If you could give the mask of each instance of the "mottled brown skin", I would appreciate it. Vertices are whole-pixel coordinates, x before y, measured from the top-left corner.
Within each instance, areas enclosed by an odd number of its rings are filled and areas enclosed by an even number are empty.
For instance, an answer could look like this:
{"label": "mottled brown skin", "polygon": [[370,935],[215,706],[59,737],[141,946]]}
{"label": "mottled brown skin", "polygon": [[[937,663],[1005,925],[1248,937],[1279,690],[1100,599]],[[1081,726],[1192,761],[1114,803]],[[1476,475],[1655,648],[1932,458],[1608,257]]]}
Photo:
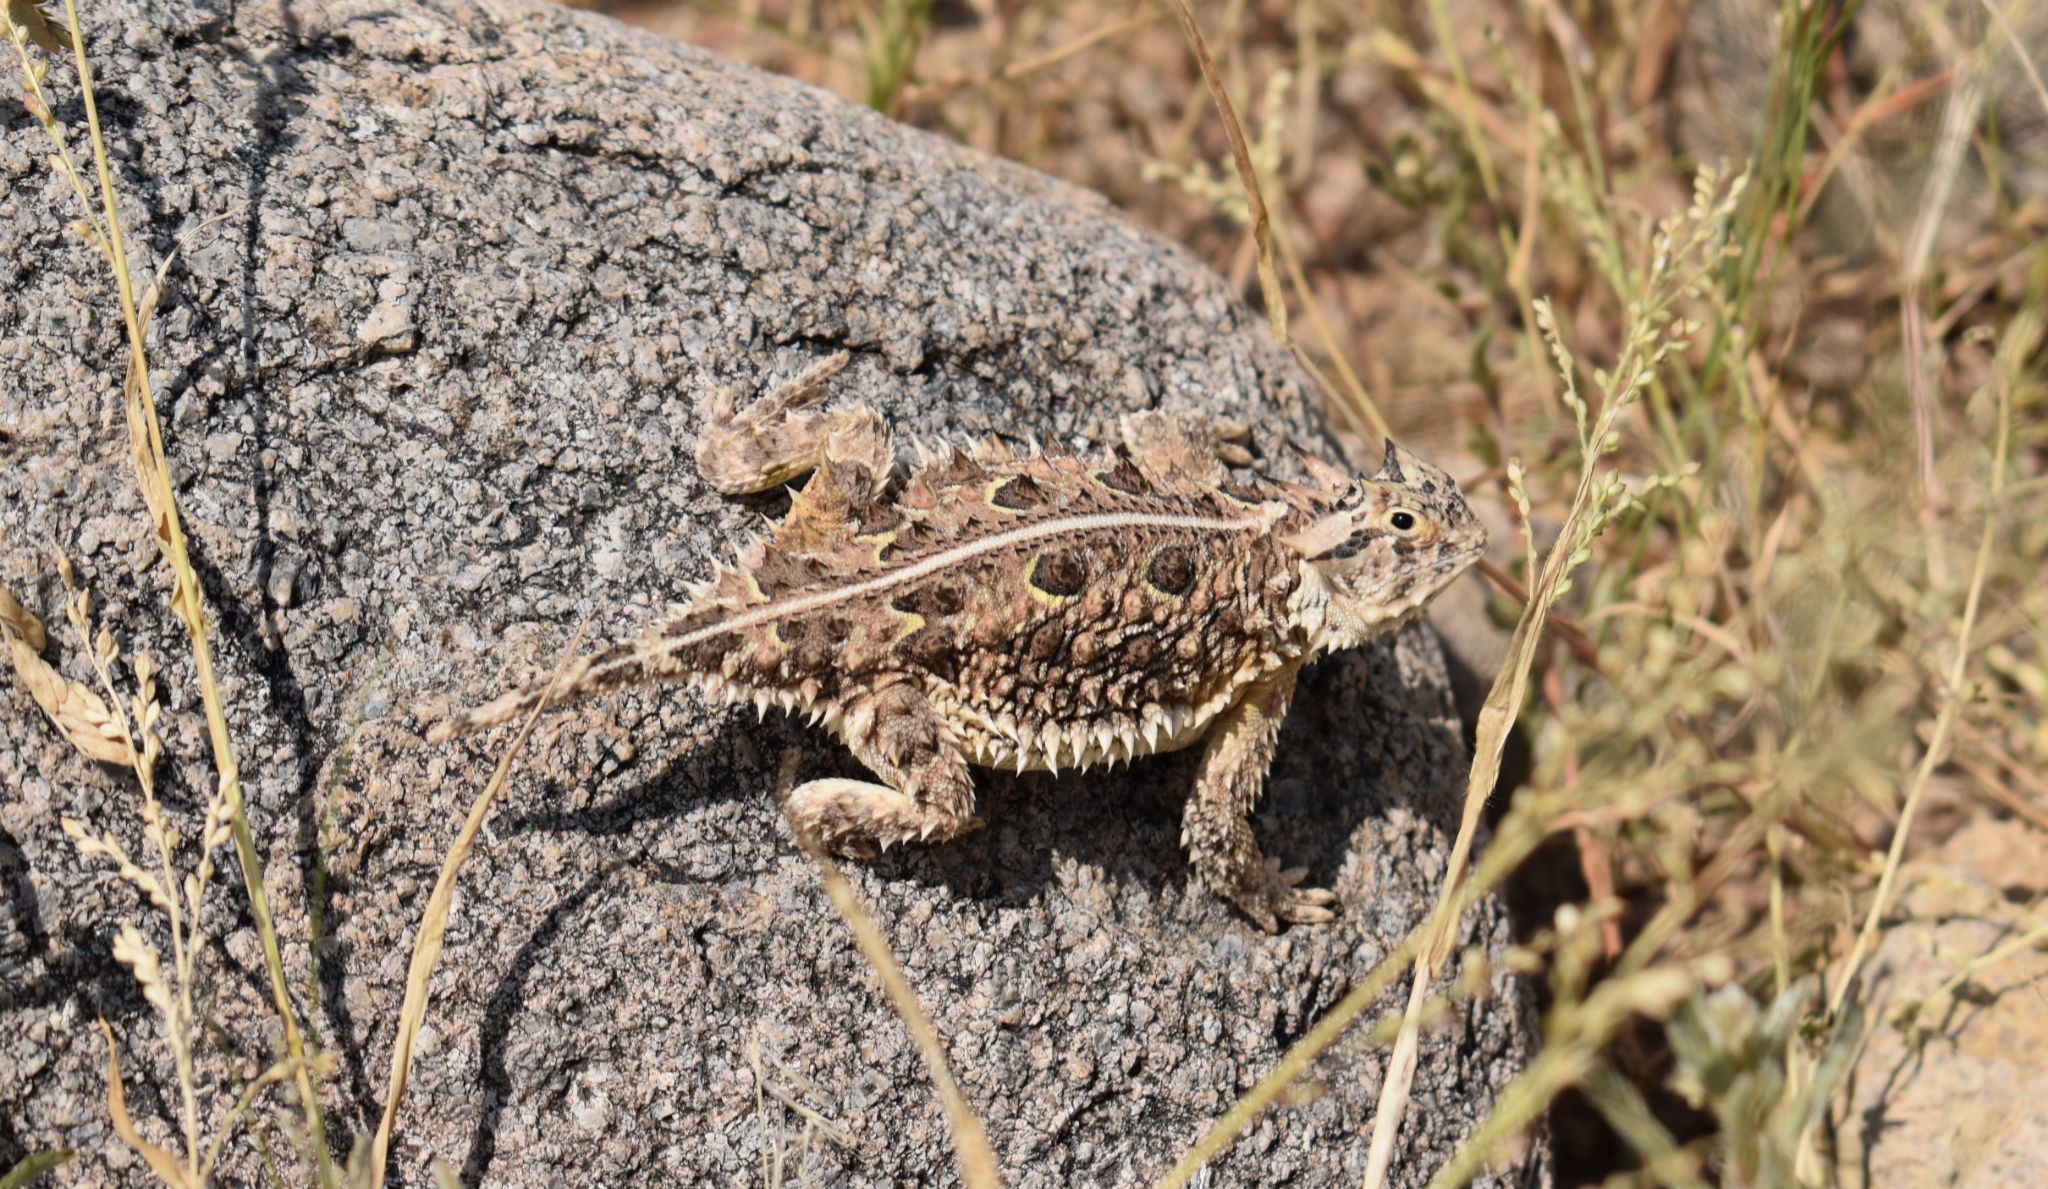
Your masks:
{"label": "mottled brown skin", "polygon": [[925,453],[900,486],[889,485],[896,454],[885,425],[872,409],[814,410],[840,355],[743,411],[723,395],[710,401],[697,460],[707,479],[728,494],[766,490],[812,471],[782,523],[699,589],[684,614],[573,663],[551,689],[541,680],[438,725],[429,737],[439,741],[624,684],[687,679],[715,697],[803,711],[835,732],[878,780],[822,779],[795,788],[785,809],[800,839],[860,854],[901,841],[942,841],[977,825],[970,765],[1061,771],[1207,743],[1182,835],[1197,874],[1263,926],[1329,920],[1334,897],[1268,865],[1248,826],[1301,665],[1324,651],[1352,646],[1405,620],[1477,557],[1485,536],[1449,477],[1388,443],[1385,467],[1372,480],[1352,480],[1311,459],[1315,488],[1230,476],[1218,454],[1242,454],[1205,428],[1154,412],[1125,419],[1126,454],[1093,459],[990,445]]}

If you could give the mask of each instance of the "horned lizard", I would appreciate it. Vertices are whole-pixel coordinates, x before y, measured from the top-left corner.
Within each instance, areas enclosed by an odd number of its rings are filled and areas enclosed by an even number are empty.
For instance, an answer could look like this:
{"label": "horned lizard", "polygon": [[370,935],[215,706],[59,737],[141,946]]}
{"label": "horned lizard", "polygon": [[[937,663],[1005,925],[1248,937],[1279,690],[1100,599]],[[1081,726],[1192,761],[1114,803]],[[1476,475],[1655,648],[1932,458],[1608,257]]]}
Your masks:
{"label": "horned lizard", "polygon": [[898,842],[946,840],[978,825],[970,766],[1078,771],[1207,741],[1181,833],[1195,873],[1264,928],[1331,920],[1334,896],[1265,861],[1248,825],[1301,667],[1319,654],[1356,645],[1409,619],[1480,555],[1486,535],[1450,477],[1388,442],[1379,473],[1361,480],[1305,458],[1313,487],[1231,473],[1222,458],[1250,459],[1204,424],[1152,411],[1124,418],[1125,452],[1097,459],[990,444],[925,450],[898,485],[893,436],[872,408],[818,408],[841,353],[744,409],[726,391],[710,398],[695,459],[707,480],[727,495],[765,491],[810,473],[780,525],[695,589],[683,612],[569,664],[553,683],[545,677],[439,723],[428,736],[437,742],[628,684],[685,679],[713,699],[802,712],[837,735],[876,779],[817,778],[792,790],[785,813],[803,841],[863,855]]}

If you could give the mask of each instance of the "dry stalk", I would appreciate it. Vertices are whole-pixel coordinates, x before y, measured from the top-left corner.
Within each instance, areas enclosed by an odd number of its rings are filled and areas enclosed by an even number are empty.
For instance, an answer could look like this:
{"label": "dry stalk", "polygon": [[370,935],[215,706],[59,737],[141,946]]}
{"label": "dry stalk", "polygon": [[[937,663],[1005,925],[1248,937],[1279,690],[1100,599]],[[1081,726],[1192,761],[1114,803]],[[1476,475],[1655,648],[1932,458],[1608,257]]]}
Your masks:
{"label": "dry stalk", "polygon": [[[1697,328],[1681,320],[1667,325],[1666,310],[1681,297],[1690,294],[1720,258],[1720,231],[1744,185],[1739,177],[1723,196],[1715,194],[1719,182],[1709,170],[1699,181],[1691,209],[1664,222],[1653,242],[1652,259],[1622,356],[1612,376],[1603,375],[1604,401],[1589,432],[1586,407],[1575,386],[1576,365],[1560,337],[1548,303],[1537,303],[1537,316],[1565,385],[1565,398],[1579,426],[1581,466],[1577,484],[1557,541],[1538,564],[1531,547],[1531,565],[1539,573],[1510,643],[1507,659],[1480,711],[1463,812],[1436,907],[1416,955],[1409,1005],[1382,1083],[1363,1182],[1366,1189],[1381,1189],[1391,1171],[1395,1141],[1408,1104],[1428,985],[1449,956],[1460,916],[1456,894],[1466,874],[1487,801],[1497,784],[1508,736],[1528,695],[1528,680],[1550,610],[1570,587],[1570,574],[1590,557],[1592,541],[1632,498],[1612,473],[1601,478],[1599,461],[1617,439],[1619,418],[1651,381],[1655,368]],[[1509,479],[1526,527],[1530,518],[1518,465],[1510,464]]]}
{"label": "dry stalk", "polygon": [[1284,294],[1276,265],[1268,211],[1251,157],[1249,145],[1229,94],[1186,0],[1173,0],[1175,12],[1225,127],[1236,167],[1243,185],[1255,248],[1261,292],[1272,334],[1282,346],[1292,345]]}
{"label": "dry stalk", "polygon": [[549,688],[521,725],[520,730],[500,758],[495,771],[472,804],[463,825],[445,856],[425,909],[409,963],[405,989],[387,1079],[387,1091],[379,1123],[369,1148],[368,1189],[382,1189],[390,1156],[390,1146],[398,1114],[408,1083],[412,1053],[428,1007],[433,969],[438,962],[459,875],[519,753],[567,667],[576,656],[589,621],[587,617],[572,636],[551,677]]}
{"label": "dry stalk", "polygon": [[941,1040],[885,939],[831,858],[818,850],[811,853],[829,898],[846,921],[867,961],[876,973],[894,1009],[905,1024],[925,1061],[942,1101],[963,1182],[973,1189],[999,1189],[1001,1182],[999,1168],[985,1130],[953,1078]]}
{"label": "dry stalk", "polygon": [[2028,318],[2023,325],[2009,328],[2007,336],[2007,374],[1998,382],[1999,416],[1990,487],[1974,565],[1962,615],[1955,631],[1953,654],[1941,694],[1940,708],[1900,812],[1876,891],[1828,1001],[1828,1017],[1838,1017],[1889,907],[1915,817],[1935,768],[1947,758],[1948,741],[1969,688],[1966,684],[1972,639],[1992,561],[2006,479],[2006,465],[2010,446],[2012,389],[2021,381],[2018,371],[2040,335],[2040,325]]}
{"label": "dry stalk", "polygon": [[[26,104],[54,146],[54,164],[79,201],[88,240],[106,257],[115,282],[128,345],[125,401],[138,475],[172,582],[171,605],[190,635],[219,778],[201,834],[202,851],[235,841],[292,1069],[323,1181],[328,1168],[318,1097],[286,985],[259,864],[242,805],[239,777],[213,666],[199,584],[188,558],[150,385],[145,345],[148,316],[130,276],[109,159],[75,0],[64,0],[69,29],[54,23],[36,4],[18,0],[6,6],[5,24],[27,84]],[[103,702],[43,665],[18,622],[8,631],[11,660],[61,733],[95,757],[125,764],[142,784],[144,833],[158,853],[158,870],[145,883],[137,866],[121,858],[110,837],[93,838],[76,822],[65,825],[80,847],[116,860],[127,880],[142,889],[169,920],[173,952],[169,991],[157,956],[139,932],[122,940],[119,954],[164,1013],[180,1081],[185,1150],[178,1176],[195,1183],[204,1180],[209,1162],[202,1157],[191,1049],[194,1025],[192,990],[204,938],[197,928],[199,901],[213,868],[208,852],[182,883],[170,867],[180,837],[154,797],[153,768],[162,746],[156,737],[154,666],[145,656],[133,660],[138,691],[129,715],[112,689],[112,637],[103,631],[89,649],[107,700]],[[42,86],[48,67],[28,51],[31,43],[50,53],[69,49],[75,63],[98,183],[98,212]],[[88,636],[86,595],[74,592],[67,613],[82,636]],[[110,1105],[118,1105],[119,1084],[110,1089]],[[143,1153],[162,1176],[158,1161]]]}

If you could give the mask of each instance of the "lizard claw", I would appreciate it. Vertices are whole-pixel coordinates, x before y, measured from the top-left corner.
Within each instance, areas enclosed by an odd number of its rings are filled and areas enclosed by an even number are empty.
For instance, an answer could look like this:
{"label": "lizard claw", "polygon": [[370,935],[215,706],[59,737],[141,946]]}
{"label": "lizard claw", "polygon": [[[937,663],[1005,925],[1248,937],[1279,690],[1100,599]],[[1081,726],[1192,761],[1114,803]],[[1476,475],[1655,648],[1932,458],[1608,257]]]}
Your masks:
{"label": "lizard claw", "polygon": [[1303,925],[1328,923],[1337,919],[1332,907],[1337,904],[1337,896],[1327,889],[1298,887],[1308,874],[1306,868],[1296,867],[1282,870],[1274,860],[1267,860],[1264,881],[1231,898],[1243,912],[1268,933],[1277,933],[1282,923]]}
{"label": "lizard claw", "polygon": [[873,839],[855,835],[841,835],[830,840],[827,846],[829,852],[839,857],[865,862],[875,861],[887,848],[887,843],[879,844]]}

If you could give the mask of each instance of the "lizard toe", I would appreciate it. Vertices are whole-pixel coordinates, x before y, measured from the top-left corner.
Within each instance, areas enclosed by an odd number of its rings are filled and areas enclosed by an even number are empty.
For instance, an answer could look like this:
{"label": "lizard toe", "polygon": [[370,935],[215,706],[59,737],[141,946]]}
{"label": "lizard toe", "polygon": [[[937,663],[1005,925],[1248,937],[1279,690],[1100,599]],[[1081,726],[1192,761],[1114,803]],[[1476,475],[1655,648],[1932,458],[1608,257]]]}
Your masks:
{"label": "lizard toe", "polygon": [[1276,861],[1267,860],[1267,878],[1264,893],[1270,913],[1279,920],[1293,924],[1320,924],[1334,921],[1337,914],[1331,909],[1338,903],[1335,894],[1327,889],[1301,886],[1307,876],[1307,868],[1300,866],[1281,869]]}
{"label": "lizard toe", "polygon": [[1299,887],[1307,873],[1305,868],[1281,869],[1275,861],[1267,860],[1262,879],[1229,898],[1246,916],[1268,933],[1277,933],[1286,924],[1308,925],[1329,923],[1336,919],[1337,896],[1327,889]]}

